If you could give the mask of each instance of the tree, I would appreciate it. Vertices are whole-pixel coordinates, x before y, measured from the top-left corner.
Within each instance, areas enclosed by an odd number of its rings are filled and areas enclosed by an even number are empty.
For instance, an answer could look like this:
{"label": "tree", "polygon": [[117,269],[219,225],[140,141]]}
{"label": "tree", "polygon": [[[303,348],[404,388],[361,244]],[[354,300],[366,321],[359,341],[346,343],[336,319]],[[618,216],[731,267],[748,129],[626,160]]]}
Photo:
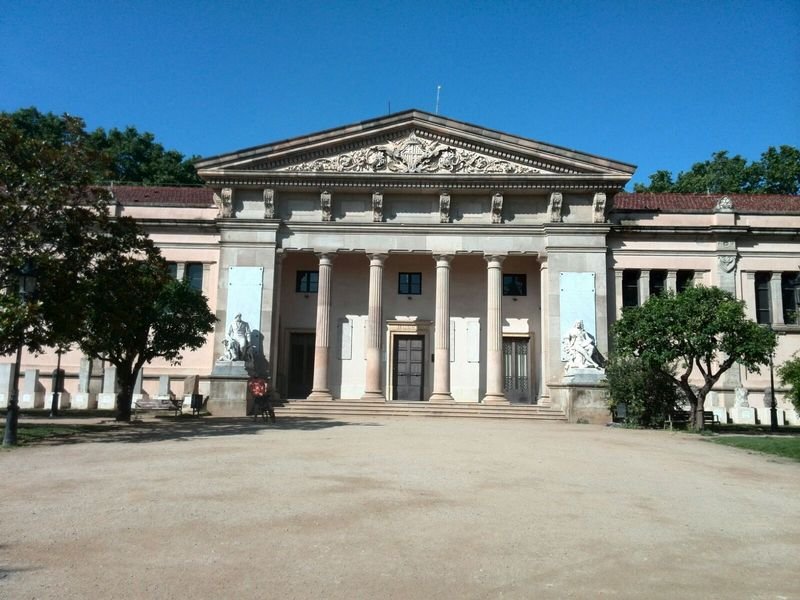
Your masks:
{"label": "tree", "polygon": [[[192,162],[196,157],[186,158],[178,151],[165,149],[150,132],[141,133],[134,127],[126,127],[123,131],[115,128],[108,131],[99,128],[90,133],[86,131],[82,120],[73,117],[67,118],[48,113],[43,113],[32,107],[19,110],[13,113],[0,113],[2,117],[6,118],[32,142],[38,141],[51,146],[56,144],[67,135],[81,134],[85,147],[104,160],[87,163],[92,183],[99,185],[112,181],[122,183],[137,183],[147,185],[177,184],[182,185],[200,185],[204,183],[197,175]],[[80,132],[74,130],[74,123],[80,123]],[[73,122],[68,126],[67,119]]]}
{"label": "tree", "polygon": [[790,387],[789,397],[798,413],[800,413],[800,356],[796,355],[781,365],[778,369],[778,374],[783,385],[786,385]]}
{"label": "tree", "polygon": [[133,127],[128,127],[123,130],[112,129],[106,133],[101,127],[90,134],[92,142],[99,151],[103,152],[109,157],[111,166],[106,178],[114,181],[126,183],[141,183],[147,185],[178,184],[203,184],[202,180],[198,177],[191,161],[175,150],[165,150],[163,146],[156,142],[153,133],[140,133]]}
{"label": "tree", "polygon": [[800,150],[792,146],[784,145],[777,148],[771,147],[761,155],[760,160],[749,163],[739,155],[730,157],[727,151],[715,152],[710,160],[695,163],[689,171],[679,173],[675,179],[670,171],[660,170],[649,176],[650,185],[636,184],[634,188],[636,192],[661,193],[665,192],[722,194],[727,193],[788,194],[800,194]]}
{"label": "tree", "polygon": [[[703,428],[703,406],[707,394],[723,373],[738,363],[751,372],[760,372],[760,366],[767,363],[776,345],[775,333],[745,317],[744,303],[735,299],[731,294],[718,288],[698,286],[688,288],[680,294],[668,293],[651,296],[644,305],[625,309],[622,318],[612,326],[612,339],[616,354],[622,358],[636,357],[646,367],[671,378],[687,397],[692,415],[692,428],[699,430]],[[691,386],[690,379],[695,372],[702,378],[703,384],[698,388]]]}
{"label": "tree", "polygon": [[[48,311],[46,299],[51,292],[58,294],[67,305],[76,289],[70,284],[80,280],[83,271],[100,245],[115,244],[123,240],[110,240],[104,235],[109,219],[107,192],[93,187],[94,174],[103,167],[103,159],[88,144],[82,121],[73,117],[49,118],[37,120],[36,128],[50,132],[43,138],[30,137],[28,128],[20,127],[12,116],[0,115],[0,288],[7,291],[0,295],[0,354],[8,354],[23,344],[35,352],[71,336],[68,330],[74,323],[55,310]],[[39,284],[38,300],[22,305],[14,291],[18,272],[27,261],[37,266]]]}
{"label": "tree", "polygon": [[[142,363],[158,356],[177,362],[183,347],[195,348],[202,344],[215,319],[204,298],[183,284],[171,281],[157,247],[130,217],[112,218],[109,209],[109,195],[105,189],[94,185],[98,173],[106,170],[109,158],[92,146],[82,120],[70,116],[55,117],[30,111],[23,115],[0,114],[0,354],[8,354],[23,346],[38,354],[48,347],[65,347],[76,341],[86,353],[115,363],[122,390],[129,390]],[[17,273],[26,262],[36,265],[39,285],[34,301],[22,303],[17,291]],[[118,418],[127,419],[130,414],[130,393],[118,407]]]}
{"label": "tree", "polygon": [[190,287],[187,282],[172,279],[160,254],[155,249],[140,256],[121,253],[110,253],[97,262],[89,279],[84,299],[82,327],[78,342],[81,349],[88,355],[107,361],[117,368],[116,377],[119,389],[116,403],[118,421],[130,421],[132,393],[137,375],[143,365],[160,356],[174,364],[181,362],[183,349],[196,349],[203,345],[216,320],[203,295]]}

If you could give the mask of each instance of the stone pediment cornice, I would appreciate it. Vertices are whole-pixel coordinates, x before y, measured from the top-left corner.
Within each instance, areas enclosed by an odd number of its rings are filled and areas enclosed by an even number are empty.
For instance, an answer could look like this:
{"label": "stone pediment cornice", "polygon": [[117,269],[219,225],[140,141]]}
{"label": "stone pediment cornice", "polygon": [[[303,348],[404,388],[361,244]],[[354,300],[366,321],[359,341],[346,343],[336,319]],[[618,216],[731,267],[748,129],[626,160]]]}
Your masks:
{"label": "stone pediment cornice", "polygon": [[339,176],[351,179],[367,177],[373,180],[397,176],[410,180],[444,177],[479,177],[490,179],[519,176],[529,179],[558,176],[569,178],[590,175],[628,180],[635,169],[632,165],[475,126],[419,111],[409,111],[339,128],[201,160],[196,163],[198,173],[208,181],[223,175],[251,173],[255,176],[282,175],[311,179],[326,176]]}
{"label": "stone pediment cornice", "polygon": [[328,189],[346,189],[354,191],[371,191],[375,189],[392,190],[537,190],[588,191],[619,191],[630,178],[617,175],[542,175],[535,177],[523,175],[451,175],[431,174],[423,176],[411,174],[320,173],[274,172],[233,171],[203,175],[207,182],[212,188],[231,187],[268,187],[280,189],[311,190]]}

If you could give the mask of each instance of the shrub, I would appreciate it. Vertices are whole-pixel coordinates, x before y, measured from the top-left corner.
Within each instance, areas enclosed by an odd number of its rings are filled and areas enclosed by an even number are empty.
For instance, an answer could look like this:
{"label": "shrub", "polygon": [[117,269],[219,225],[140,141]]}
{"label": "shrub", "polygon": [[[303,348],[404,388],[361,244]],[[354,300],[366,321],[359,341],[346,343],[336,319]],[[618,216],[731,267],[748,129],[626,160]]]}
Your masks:
{"label": "shrub", "polygon": [[608,381],[609,409],[615,414],[620,404],[625,406],[625,424],[646,427],[661,427],[673,409],[682,405],[685,400],[671,377],[664,373],[647,367],[637,357],[626,357],[612,356],[606,366],[606,377]]}
{"label": "shrub", "polygon": [[783,385],[789,386],[790,390],[788,396],[792,402],[797,412],[800,413],[800,356],[795,355],[780,366],[777,371]]}

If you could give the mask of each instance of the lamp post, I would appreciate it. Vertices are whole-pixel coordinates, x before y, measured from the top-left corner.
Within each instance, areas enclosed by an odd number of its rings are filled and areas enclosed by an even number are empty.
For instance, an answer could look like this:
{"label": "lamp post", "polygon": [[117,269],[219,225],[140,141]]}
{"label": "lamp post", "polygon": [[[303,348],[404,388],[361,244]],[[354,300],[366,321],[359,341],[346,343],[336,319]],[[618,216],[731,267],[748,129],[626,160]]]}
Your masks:
{"label": "lamp post", "polygon": [[769,365],[770,369],[770,417],[771,421],[770,424],[770,431],[774,433],[778,431],[777,403],[775,395],[774,378],[773,351],[770,355]]}
{"label": "lamp post", "polygon": [[58,395],[61,390],[63,384],[62,381],[62,373],[60,367],[62,352],[60,346],[57,350],[57,366],[52,378],[52,392],[50,417],[53,418],[58,416],[58,409],[59,399]]}
{"label": "lamp post", "polygon": [[[12,386],[7,406],[3,443],[4,447],[17,445],[17,427],[19,411],[18,395],[19,391],[18,386],[19,373],[21,364],[21,355],[24,344],[23,338],[17,348]],[[33,264],[29,258],[18,273],[19,283],[18,293],[23,304],[27,303],[35,291],[37,283],[37,274]],[[23,330],[23,336],[26,326]]]}

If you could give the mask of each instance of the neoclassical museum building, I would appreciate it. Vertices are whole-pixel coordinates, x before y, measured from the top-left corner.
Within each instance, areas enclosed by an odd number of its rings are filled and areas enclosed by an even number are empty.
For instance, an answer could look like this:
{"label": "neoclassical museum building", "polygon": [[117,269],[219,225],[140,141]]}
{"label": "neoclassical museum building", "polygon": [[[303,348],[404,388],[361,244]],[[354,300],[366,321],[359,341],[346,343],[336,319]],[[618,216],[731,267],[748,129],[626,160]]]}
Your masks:
{"label": "neoclassical museum building", "polygon": [[[317,133],[202,159],[196,165],[206,188],[114,187],[115,211],[138,219],[161,249],[177,277],[186,278],[206,295],[219,320],[205,347],[187,354],[179,367],[160,362],[146,365],[138,385],[138,394],[182,394],[184,379],[194,374],[213,414],[245,415],[241,378],[250,370],[270,377],[276,398],[286,401],[375,402],[491,405],[499,409],[530,405],[548,407],[569,420],[606,421],[602,364],[609,351],[609,327],[624,309],[664,290],[678,291],[693,283],[721,287],[745,301],[749,316],[779,332],[776,366],[800,349],[800,198],[792,196],[633,194],[622,191],[635,171],[634,165],[475,126],[415,109]],[[764,391],[769,388],[769,367],[756,376],[734,366],[709,396],[706,408],[733,422],[764,419]],[[114,383],[103,382],[104,365],[72,352],[61,357],[67,376],[62,405],[103,406]],[[23,408],[41,404],[48,393],[56,355],[24,356],[19,389]],[[778,385],[778,407],[781,421],[798,423],[798,416]],[[230,350],[233,333],[244,322],[247,357]]]}

